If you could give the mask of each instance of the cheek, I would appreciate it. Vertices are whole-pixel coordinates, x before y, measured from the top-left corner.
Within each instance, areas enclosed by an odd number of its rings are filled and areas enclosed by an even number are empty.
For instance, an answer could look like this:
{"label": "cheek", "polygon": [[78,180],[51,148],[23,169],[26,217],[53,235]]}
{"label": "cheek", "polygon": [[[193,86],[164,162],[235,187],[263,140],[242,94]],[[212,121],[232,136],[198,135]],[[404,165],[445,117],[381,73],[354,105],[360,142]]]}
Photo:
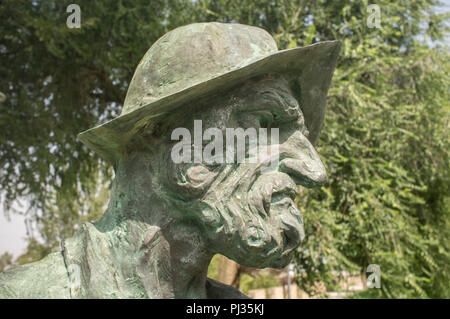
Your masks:
{"label": "cheek", "polygon": [[217,174],[211,171],[204,166],[202,165],[196,165],[188,168],[186,172],[186,181],[194,188],[199,188],[203,190],[203,191],[210,185],[214,178]]}

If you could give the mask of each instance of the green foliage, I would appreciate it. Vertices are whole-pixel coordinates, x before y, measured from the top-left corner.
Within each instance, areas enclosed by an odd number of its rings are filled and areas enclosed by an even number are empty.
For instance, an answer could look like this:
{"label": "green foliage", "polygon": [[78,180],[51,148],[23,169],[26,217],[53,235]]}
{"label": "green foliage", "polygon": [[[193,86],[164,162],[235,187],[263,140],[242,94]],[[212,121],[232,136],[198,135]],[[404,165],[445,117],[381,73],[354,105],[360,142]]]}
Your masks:
{"label": "green foliage", "polygon": [[[450,297],[449,210],[449,139],[447,135],[449,106],[449,54],[443,50],[432,50],[414,40],[420,20],[426,18],[418,11],[414,11],[412,24],[400,24],[401,33],[395,28],[369,31],[354,17],[358,10],[351,14],[344,7],[336,15],[349,22],[334,36],[343,41],[343,52],[329,97],[327,116],[320,142],[319,152],[329,168],[329,184],[319,190],[310,192],[299,201],[299,207],[303,208],[307,230],[307,243],[298,255],[298,262],[306,270],[307,278],[299,283],[307,291],[319,280],[331,285],[333,279],[332,272],[357,268],[364,275],[368,264],[377,264],[381,266],[382,283],[381,292],[384,297]],[[382,26],[399,24],[399,10],[402,3],[390,4],[378,3],[384,10]],[[345,28],[353,31],[359,37],[349,36]],[[417,1],[425,9],[427,4]]]}
{"label": "green foliage", "polygon": [[7,252],[1,255],[0,256],[0,272],[1,272],[7,269],[11,266],[13,265],[13,256]]}
{"label": "green foliage", "polygon": [[[448,126],[449,97],[448,56],[417,45],[414,54],[414,58],[387,58],[377,64],[386,72],[360,65],[342,79],[340,69],[336,75],[342,86],[336,86],[331,90],[328,114],[319,152],[330,169],[330,180],[327,186],[312,192],[300,201],[300,207],[304,207],[305,222],[311,235],[304,250],[299,252],[299,263],[306,266],[309,282],[304,281],[302,285],[307,286],[318,280],[331,281],[327,275],[332,270],[343,270],[347,267],[356,265],[363,274],[369,264],[378,264],[381,268],[383,297],[448,297],[450,293],[449,214],[449,163],[448,158],[449,140],[444,128]],[[437,65],[442,66],[448,70],[437,69]]]}
{"label": "green foliage", "polygon": [[207,278],[208,277],[212,279],[217,280],[219,272],[219,259],[220,255],[218,254],[217,254],[213,256],[213,257],[208,268]]}
{"label": "green foliage", "polygon": [[[0,58],[0,91],[6,95],[6,101],[0,104],[0,181],[5,208],[10,209],[13,201],[24,197],[30,206],[25,212],[30,221],[39,223],[47,219],[55,218],[61,220],[57,228],[64,233],[73,232],[74,223],[64,223],[84,213],[77,210],[81,198],[92,196],[92,183],[100,170],[106,181],[111,179],[112,170],[77,140],[76,135],[98,123],[118,115],[127,90],[128,83],[139,60],[151,44],[161,35],[183,21],[172,24],[171,12],[179,12],[183,8],[177,1],[77,1],[81,8],[81,29],[69,29],[66,25],[66,20],[69,15],[65,10],[72,1],[57,1],[5,0],[0,3]],[[61,201],[65,202],[64,211],[56,214],[69,214],[70,217],[57,216],[49,207],[57,208]],[[40,233],[45,237],[55,235]],[[54,240],[45,244],[53,246]],[[178,21],[177,15],[172,19]]]}
{"label": "green foliage", "polygon": [[[317,149],[328,169],[329,183],[321,189],[303,192],[298,202],[305,219],[307,239],[295,258],[305,273],[299,284],[306,292],[313,292],[317,281],[334,288],[337,273],[344,270],[364,274],[368,264],[378,264],[381,268],[381,289],[366,291],[358,297],[450,297],[450,260],[449,139],[448,135],[450,68],[448,49],[424,46],[422,39],[441,40],[447,31],[448,15],[437,15],[432,10],[437,1],[427,0],[376,1],[381,10],[381,29],[369,29],[366,24],[368,1],[292,0],[104,1],[78,0],[82,13],[82,29],[68,29],[65,24],[68,14],[64,11],[70,1],[3,0],[0,4],[0,91],[6,94],[7,100],[0,104],[0,182],[7,209],[14,200],[26,197],[30,203],[29,218],[37,224],[40,244],[31,238],[28,252],[19,262],[38,259],[56,246],[60,238],[69,236],[80,223],[98,218],[106,199],[112,171],[76,140],[76,134],[118,114],[135,67],[149,46],[161,35],[177,26],[193,22],[208,21],[236,22],[263,27],[275,37],[280,49],[306,45],[319,41],[337,39],[344,44],[329,94],[326,119]],[[255,280],[242,276],[242,289],[267,285],[266,279]]]}
{"label": "green foliage", "polygon": [[47,255],[52,252],[50,245],[40,243],[40,242],[35,239],[36,238],[31,237],[27,239],[27,251],[23,254],[17,258],[18,259],[14,262],[20,265],[25,264],[36,261],[41,259]]}
{"label": "green foliage", "polygon": [[262,271],[254,275],[246,273],[241,276],[240,281],[240,285],[239,289],[245,294],[248,294],[249,290],[256,289],[261,289],[275,287],[280,285],[279,281],[276,275],[270,273],[266,273]]}

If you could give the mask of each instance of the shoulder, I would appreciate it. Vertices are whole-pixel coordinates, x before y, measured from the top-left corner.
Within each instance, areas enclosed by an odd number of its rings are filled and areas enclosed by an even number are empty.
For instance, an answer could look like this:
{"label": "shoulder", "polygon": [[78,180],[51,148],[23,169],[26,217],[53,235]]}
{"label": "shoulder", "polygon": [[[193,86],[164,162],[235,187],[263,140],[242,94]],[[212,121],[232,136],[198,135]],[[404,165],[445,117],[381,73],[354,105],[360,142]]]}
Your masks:
{"label": "shoulder", "polygon": [[250,298],[239,291],[239,290],[233,287],[209,278],[208,277],[206,282],[207,298],[210,299],[248,299]]}
{"label": "shoulder", "polygon": [[68,286],[68,276],[63,257],[60,251],[49,255],[39,261],[13,268],[0,274],[0,299],[5,298],[70,298],[70,292]]}

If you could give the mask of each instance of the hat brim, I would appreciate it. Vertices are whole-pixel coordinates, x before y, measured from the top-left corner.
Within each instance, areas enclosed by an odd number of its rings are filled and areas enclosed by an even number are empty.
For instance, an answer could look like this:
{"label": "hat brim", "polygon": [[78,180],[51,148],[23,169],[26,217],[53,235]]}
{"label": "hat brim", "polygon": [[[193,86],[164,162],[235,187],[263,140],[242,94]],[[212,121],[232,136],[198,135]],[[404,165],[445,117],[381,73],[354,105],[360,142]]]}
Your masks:
{"label": "hat brim", "polygon": [[287,75],[295,84],[296,95],[305,118],[305,122],[310,134],[308,138],[313,144],[319,135],[324,117],[327,93],[335,67],[340,47],[340,41],[324,41],[309,46],[278,51],[252,63],[220,75],[209,80],[192,86],[152,102],[129,113],[123,115],[80,133],[78,137],[83,143],[96,152],[103,158],[113,164],[119,159],[127,144],[135,134],[152,123],[156,123],[159,119],[172,112],[182,105],[200,97],[222,90],[228,89],[242,81],[260,75],[271,73],[277,73]]}

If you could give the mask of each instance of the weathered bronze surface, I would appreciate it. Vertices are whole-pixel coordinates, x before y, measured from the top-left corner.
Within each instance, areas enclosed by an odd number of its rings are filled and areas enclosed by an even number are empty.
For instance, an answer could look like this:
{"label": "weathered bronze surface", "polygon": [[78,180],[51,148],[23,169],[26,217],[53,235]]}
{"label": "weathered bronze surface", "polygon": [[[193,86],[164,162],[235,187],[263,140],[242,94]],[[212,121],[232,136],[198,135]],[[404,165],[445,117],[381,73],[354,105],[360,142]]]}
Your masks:
{"label": "weathered bronze surface", "polygon": [[[53,253],[40,261],[12,269],[0,274],[0,298],[242,298],[246,297],[235,289],[207,278],[207,269],[213,254],[220,253],[243,265],[260,268],[269,267],[285,267],[304,236],[302,217],[292,201],[297,193],[297,184],[312,188],[327,181],[325,169],[313,145],[320,131],[324,114],[326,96],[340,47],[337,42],[322,42],[309,47],[278,51],[273,38],[266,32],[258,28],[237,24],[199,23],[175,29],[162,37],[149,49],[139,64],[130,85],[121,116],[80,134],[80,139],[113,165],[116,173],[109,205],[100,221],[86,224],[72,237],[63,241],[61,252]],[[279,164],[274,171],[261,172],[262,163],[239,163],[225,164],[189,163],[175,164],[171,157],[171,150],[175,142],[171,140],[171,133],[177,126],[193,130],[194,120],[201,120],[204,129],[279,127]]]}

